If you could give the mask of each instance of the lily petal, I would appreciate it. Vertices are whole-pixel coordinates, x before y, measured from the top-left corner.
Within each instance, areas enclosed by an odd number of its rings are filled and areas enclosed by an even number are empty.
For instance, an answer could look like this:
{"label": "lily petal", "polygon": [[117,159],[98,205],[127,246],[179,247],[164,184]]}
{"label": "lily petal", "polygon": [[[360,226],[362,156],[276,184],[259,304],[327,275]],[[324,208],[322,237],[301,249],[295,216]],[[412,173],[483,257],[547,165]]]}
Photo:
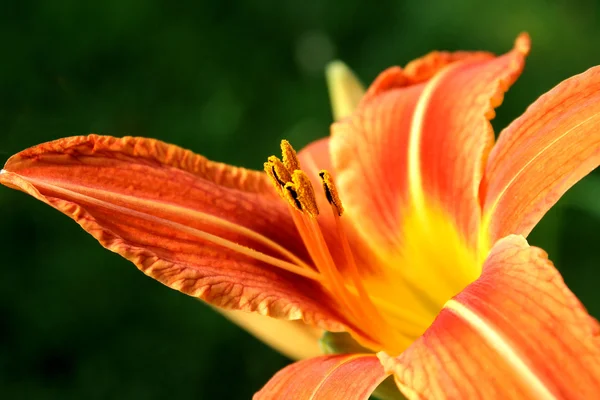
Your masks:
{"label": "lily petal", "polygon": [[287,399],[328,400],[332,399],[347,400],[366,400],[381,382],[390,374],[385,372],[378,358],[373,354],[344,354],[323,356],[297,362],[280,371],[254,396],[254,400]]}
{"label": "lily petal", "polygon": [[336,121],[348,116],[352,113],[359,103],[365,93],[365,89],[357,77],[347,65],[340,61],[335,61],[330,63],[326,67],[326,76],[334,120]]}
{"label": "lily petal", "polygon": [[513,235],[500,240],[492,249],[485,263],[482,277],[448,302],[431,327],[406,351],[396,358],[379,353],[387,371],[394,372],[397,384],[409,399],[479,399],[483,397],[509,399],[576,399],[595,398],[600,392],[600,327],[566,286],[558,272],[541,249],[529,246],[523,237]]}
{"label": "lily petal", "polygon": [[595,67],[564,81],[533,103],[523,115],[501,132],[498,142],[490,154],[480,192],[489,231],[488,243],[492,243],[499,238],[509,234],[527,235],[552,205],[572,186],[600,164],[600,67]]}
{"label": "lily petal", "polygon": [[322,290],[312,269],[303,263],[307,256],[287,208],[273,193],[264,174],[210,161],[189,151],[151,139],[126,137],[121,139],[103,136],[90,135],[63,139],[33,147],[9,158],[0,176],[0,183],[23,191],[61,211],[76,221],[105,247],[132,261],[140,270],[169,287],[227,309],[236,309],[284,319],[299,319],[327,330],[341,330],[342,326],[329,296]]}
{"label": "lily petal", "polygon": [[525,56],[529,50],[529,37],[522,34],[516,41],[514,49],[506,55],[495,58],[487,53],[434,53],[406,67],[407,72],[396,66],[381,74],[369,89],[365,98],[353,116],[333,125],[331,143],[333,162],[337,173],[340,196],[353,220],[358,221],[365,240],[388,253],[401,248],[404,235],[402,225],[407,213],[422,213],[429,208],[440,208],[454,223],[465,241],[472,246],[477,239],[477,224],[479,220],[478,190],[486,155],[493,142],[493,132],[488,120],[494,117],[494,108],[502,102],[503,94],[516,79],[522,70]]}
{"label": "lily petal", "polygon": [[[489,120],[503,98],[503,94],[519,75],[529,48],[529,37],[521,34],[511,52],[499,57],[483,52],[434,53],[408,65],[405,71],[398,67],[391,68],[378,77],[353,115],[333,125],[330,146],[340,196],[346,211],[344,218],[355,224],[355,230],[370,249],[371,257],[361,257],[377,261],[359,265],[368,292],[377,294],[382,303],[401,304],[403,309],[411,311],[415,314],[394,318],[394,325],[412,340],[422,334],[431,323],[447,299],[452,297],[480,275],[482,263],[477,254],[481,213],[478,192],[486,157],[493,142],[493,132]],[[395,282],[395,290],[390,290],[389,281]]]}
{"label": "lily petal", "polygon": [[228,310],[218,309],[221,314],[273,348],[288,357],[294,360],[300,360],[318,356],[323,354],[320,348],[319,341],[324,331],[299,321],[291,321],[272,318],[255,313],[251,313],[235,310]]}

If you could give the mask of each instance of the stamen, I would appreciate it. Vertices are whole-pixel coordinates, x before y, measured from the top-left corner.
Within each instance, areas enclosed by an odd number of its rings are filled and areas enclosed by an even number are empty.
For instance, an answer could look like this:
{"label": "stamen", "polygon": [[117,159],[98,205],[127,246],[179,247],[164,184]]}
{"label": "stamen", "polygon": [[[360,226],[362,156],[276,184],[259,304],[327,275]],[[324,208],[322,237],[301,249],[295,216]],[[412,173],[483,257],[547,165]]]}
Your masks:
{"label": "stamen", "polygon": [[293,208],[302,213],[306,212],[311,217],[316,218],[319,212],[316,201],[315,193],[309,178],[300,169],[300,164],[295,151],[288,141],[282,139],[281,146],[283,161],[274,156],[270,156],[264,164],[264,170],[271,179],[280,196],[288,202]]}
{"label": "stamen", "polygon": [[319,212],[316,200],[314,189],[310,180],[306,174],[302,171],[296,169],[291,176],[291,182],[287,182],[283,187],[282,196],[287,202],[297,210],[302,213],[306,212],[310,217],[315,218],[318,216]]}
{"label": "stamen", "polygon": [[269,157],[265,165],[265,170],[272,180],[282,198],[288,202],[295,224],[324,285],[338,301],[344,313],[356,327],[368,327],[365,332],[379,344],[392,342],[393,338],[390,326],[378,309],[364,286],[346,234],[340,220],[344,209],[332,176],[328,171],[323,170],[319,173],[326,198],[330,204],[337,228],[337,234],[344,257],[344,275],[337,267],[317,220],[319,213],[315,192],[310,179],[301,169],[297,154],[289,142],[284,139],[281,143],[282,160],[274,156]]}
{"label": "stamen", "polygon": [[366,318],[375,328],[378,338],[381,342],[391,336],[388,327],[389,325],[378,310],[363,284],[358,267],[351,249],[349,241],[344,228],[341,222],[341,217],[344,211],[336,186],[330,173],[323,169],[319,174],[321,179],[326,197],[330,204],[333,216],[336,224],[337,232],[346,262],[346,271],[356,292],[355,293],[358,297],[361,308]]}
{"label": "stamen", "polygon": [[275,175],[275,177],[280,185],[283,186],[288,182],[292,182],[292,177],[290,172],[285,166],[280,159],[275,156],[270,156],[268,159],[268,163],[270,163],[272,170]]}
{"label": "stamen", "polygon": [[342,216],[344,209],[338,194],[338,192],[331,175],[328,171],[322,169],[319,173],[323,186],[326,197],[328,201],[337,212],[338,216]]}
{"label": "stamen", "polygon": [[356,326],[360,326],[360,321],[364,321],[367,316],[362,313],[362,309],[355,296],[349,292],[345,286],[343,277],[337,269],[323,237],[316,219],[308,217],[304,214],[290,210],[294,219],[296,225],[313,261],[319,272],[323,277],[323,284],[330,290],[332,294],[342,305],[347,316],[353,321]]}
{"label": "stamen", "polygon": [[348,309],[352,311],[356,316],[360,316],[358,320],[363,319],[367,316],[362,313],[363,310],[355,297],[350,294],[345,285],[343,277],[337,268],[330,253],[318,224],[315,220],[309,220],[307,225],[312,234],[315,238],[320,251],[325,262],[321,267],[327,281],[331,282],[335,290],[344,302],[348,305]]}
{"label": "stamen", "polygon": [[382,324],[383,321],[381,316],[370,297],[364,286],[350,246],[349,241],[342,224],[341,219],[338,213],[338,210],[332,202],[331,206],[335,221],[338,234],[347,264],[347,271],[361,301],[361,305],[366,308],[366,314],[368,314],[370,321],[380,326],[384,326],[387,324]]}
{"label": "stamen", "polygon": [[285,198],[283,188],[287,182],[291,182],[291,176],[288,170],[286,169],[278,158],[274,156],[269,157],[267,162],[264,163],[264,170],[271,180],[279,195]]}
{"label": "stamen", "polygon": [[302,203],[299,201],[299,197],[294,184],[290,182],[285,185],[282,196],[292,206],[297,210],[302,213],[303,211]]}
{"label": "stamen", "polygon": [[287,169],[291,172],[301,169],[299,161],[295,150],[287,140],[281,140],[281,147],[282,153],[283,163]]}
{"label": "stamen", "polygon": [[280,178],[277,176],[275,170],[273,166],[270,162],[266,162],[262,165],[264,165],[264,170],[267,175],[271,180],[278,193],[281,195],[281,190],[282,190]]}
{"label": "stamen", "polygon": [[310,216],[314,218],[318,216],[319,212],[316,200],[315,192],[311,182],[306,173],[300,170],[295,170],[292,175],[292,181],[294,185],[295,192],[297,193],[298,199],[302,206],[303,210],[307,211]]}

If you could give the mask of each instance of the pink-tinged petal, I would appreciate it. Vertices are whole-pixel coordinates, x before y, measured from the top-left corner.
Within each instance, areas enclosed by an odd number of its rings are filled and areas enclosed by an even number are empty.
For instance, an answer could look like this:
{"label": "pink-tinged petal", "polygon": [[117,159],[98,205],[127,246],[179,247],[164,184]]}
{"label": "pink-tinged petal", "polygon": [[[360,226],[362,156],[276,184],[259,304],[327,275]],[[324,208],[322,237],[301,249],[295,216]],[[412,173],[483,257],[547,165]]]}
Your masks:
{"label": "pink-tinged petal", "polygon": [[404,234],[402,223],[406,213],[415,211],[420,213],[430,207],[441,209],[453,222],[466,243],[473,246],[478,237],[479,205],[477,195],[485,158],[493,140],[493,134],[489,121],[494,115],[493,109],[500,104],[504,93],[521,72],[525,56],[529,49],[529,39],[525,34],[517,39],[514,50],[496,59],[488,53],[459,53],[456,57],[449,53],[435,53],[406,67],[410,74],[398,67],[391,68],[378,77],[353,116],[333,125],[331,143],[333,163],[337,173],[340,195],[348,214],[359,224],[365,240],[389,253],[401,248]]}
{"label": "pink-tinged petal", "polygon": [[254,400],[284,399],[329,400],[354,400],[367,399],[379,384],[390,374],[385,372],[378,358],[373,354],[344,354],[342,355],[329,355],[296,362],[280,371],[254,396]]}
{"label": "pink-tinged petal", "polygon": [[590,399],[600,395],[600,348],[599,325],[587,312],[572,292],[567,288],[558,272],[541,249],[529,246],[523,236],[509,236],[496,243],[486,260],[482,276],[453,299],[449,301],[426,333],[401,355],[395,358],[379,353],[386,370],[394,373],[397,384],[409,399],[479,399],[483,398],[514,399]]}
{"label": "pink-tinged petal", "polygon": [[23,191],[48,204],[71,217],[106,248],[130,260],[144,273],[172,288],[220,307],[258,313],[282,319],[299,319],[327,330],[340,330],[342,326],[333,301],[323,290],[310,266],[300,267],[307,257],[286,205],[272,192],[265,174],[212,162],[189,151],[156,140],[140,138],[119,138],[92,135],[62,139],[36,146],[9,158],[0,176],[0,183]]}
{"label": "pink-tinged petal", "polygon": [[600,67],[595,67],[587,71],[564,81],[533,103],[523,115],[501,132],[497,143],[490,154],[480,192],[489,234],[489,244],[508,234],[527,235],[552,205],[574,184],[600,164]]}

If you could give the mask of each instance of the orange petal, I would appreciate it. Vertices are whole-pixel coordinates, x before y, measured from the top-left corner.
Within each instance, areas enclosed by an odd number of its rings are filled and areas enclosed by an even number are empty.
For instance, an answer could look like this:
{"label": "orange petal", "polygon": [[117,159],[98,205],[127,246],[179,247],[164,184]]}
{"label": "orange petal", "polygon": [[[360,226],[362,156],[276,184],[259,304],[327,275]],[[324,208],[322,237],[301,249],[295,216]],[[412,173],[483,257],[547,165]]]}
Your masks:
{"label": "orange petal", "polygon": [[353,400],[368,399],[370,395],[381,382],[390,374],[384,372],[380,362],[374,354],[344,354],[323,356],[297,362],[280,371],[254,396],[254,400],[283,399],[342,400]]}
{"label": "orange petal", "polygon": [[485,158],[493,140],[493,133],[488,120],[494,116],[493,108],[500,104],[504,93],[520,73],[529,47],[528,36],[522,35],[517,39],[514,50],[503,56],[494,58],[489,53],[435,53],[406,67],[409,74],[396,66],[380,75],[353,116],[333,125],[331,142],[333,163],[336,169],[340,194],[348,214],[359,223],[364,238],[376,247],[393,251],[401,248],[403,214],[415,210],[419,211],[432,207],[441,208],[457,227],[466,241],[472,246],[477,238],[477,224],[479,220],[478,190]]}
{"label": "orange petal", "polygon": [[558,272],[541,249],[529,246],[522,236],[509,236],[496,243],[485,262],[483,276],[448,302],[431,327],[406,351],[395,359],[380,352],[380,357],[387,370],[394,373],[398,386],[409,399],[473,399],[490,398],[513,399],[595,399],[600,392],[600,350],[599,325],[585,310],[573,293],[569,291]]}
{"label": "orange petal", "polygon": [[484,215],[489,225],[489,244],[508,234],[527,235],[551,206],[574,184],[600,164],[600,67],[595,67],[587,71],[564,81],[533,103],[521,117],[516,120],[500,134],[498,142],[490,154],[481,188],[481,198],[484,205]]}
{"label": "orange petal", "polygon": [[272,193],[265,174],[212,162],[189,151],[151,139],[125,137],[121,139],[92,135],[62,139],[33,147],[10,158],[0,176],[0,183],[23,191],[52,206],[75,220],[105,247],[132,261],[141,271],[172,288],[224,308],[248,311],[285,319],[299,319],[327,330],[340,330],[341,326],[331,300],[323,291],[312,268],[303,262],[307,257],[286,205]]}

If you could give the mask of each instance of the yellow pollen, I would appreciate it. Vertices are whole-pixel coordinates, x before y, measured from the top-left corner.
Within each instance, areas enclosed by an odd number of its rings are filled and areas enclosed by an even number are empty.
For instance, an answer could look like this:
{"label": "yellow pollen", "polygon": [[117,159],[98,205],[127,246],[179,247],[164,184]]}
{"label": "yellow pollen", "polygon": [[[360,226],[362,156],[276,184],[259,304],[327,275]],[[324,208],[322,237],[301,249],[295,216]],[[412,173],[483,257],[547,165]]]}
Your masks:
{"label": "yellow pollen", "polygon": [[283,191],[284,193],[283,186],[285,184],[277,175],[274,167],[273,164],[268,161],[264,163],[264,170],[267,175],[271,180],[278,193],[281,197],[285,197]]}
{"label": "yellow pollen", "polygon": [[310,180],[306,174],[300,170],[300,165],[295,151],[288,141],[282,140],[281,145],[283,161],[275,156],[270,156],[264,164],[264,170],[271,179],[280,196],[288,202],[294,209],[311,217],[316,218],[319,213],[314,189]]}
{"label": "yellow pollen", "polygon": [[290,182],[285,185],[281,194],[284,199],[295,209],[302,213],[303,211],[303,207],[298,197],[298,194],[293,183]]}
{"label": "yellow pollen", "polygon": [[325,170],[321,170],[319,173],[322,182],[325,195],[328,201],[335,209],[339,217],[343,215],[344,209],[342,204],[336,187],[332,177],[330,173]]}
{"label": "yellow pollen", "polygon": [[301,169],[299,161],[295,150],[287,140],[281,140],[281,146],[283,163],[290,173],[296,170],[300,170]]}
{"label": "yellow pollen", "polygon": [[280,159],[275,156],[269,156],[268,161],[271,167],[275,177],[280,185],[283,186],[287,183],[292,181],[291,173],[285,166]]}
{"label": "yellow pollen", "polygon": [[[303,210],[307,212],[311,217],[316,218],[319,213],[314,189],[310,180],[306,174],[300,170],[295,170],[292,175],[293,188],[297,196],[297,200],[301,205]],[[289,187],[286,183],[286,189]]]}

